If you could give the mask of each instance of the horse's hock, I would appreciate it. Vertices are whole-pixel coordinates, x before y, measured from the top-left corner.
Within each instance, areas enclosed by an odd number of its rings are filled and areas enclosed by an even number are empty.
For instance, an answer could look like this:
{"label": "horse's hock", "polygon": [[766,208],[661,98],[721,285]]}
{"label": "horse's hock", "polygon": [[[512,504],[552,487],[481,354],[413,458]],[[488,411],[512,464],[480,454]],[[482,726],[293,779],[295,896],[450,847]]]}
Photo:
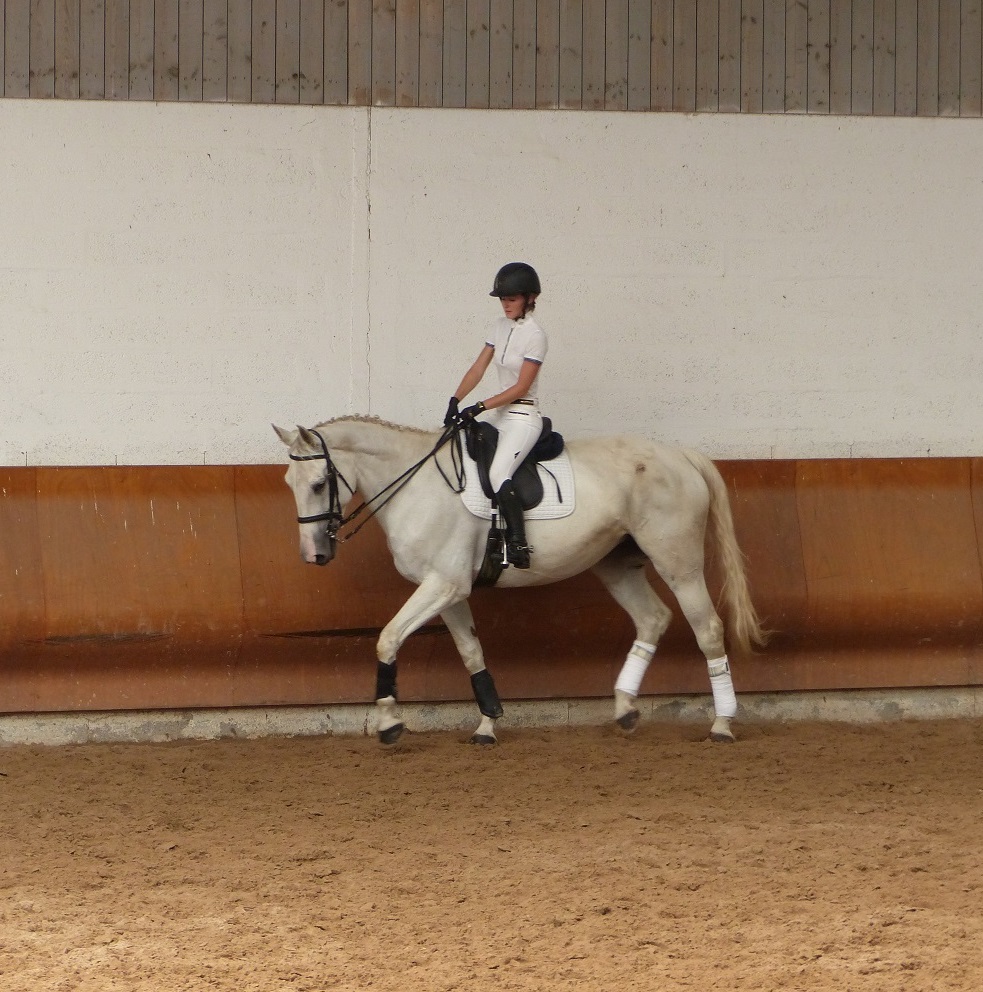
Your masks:
{"label": "horse's hock", "polygon": [[[374,637],[413,589],[394,570],[377,526],[366,527],[326,569],[312,569],[299,559],[290,493],[278,466],[0,469],[0,620],[0,653],[5,673],[2,712],[81,711],[365,702],[371,698],[375,674]],[[717,463],[727,483],[757,610],[776,633],[767,649],[756,657],[732,659],[738,692],[983,685],[983,459],[943,459],[734,461]],[[633,635],[630,621],[588,575],[549,587],[477,591],[471,600],[489,666],[505,699],[608,697]],[[409,639],[400,656],[400,696],[405,701],[470,700],[471,687],[445,629],[438,622]],[[641,688],[645,694],[706,694],[706,665],[677,609],[676,615]]]}

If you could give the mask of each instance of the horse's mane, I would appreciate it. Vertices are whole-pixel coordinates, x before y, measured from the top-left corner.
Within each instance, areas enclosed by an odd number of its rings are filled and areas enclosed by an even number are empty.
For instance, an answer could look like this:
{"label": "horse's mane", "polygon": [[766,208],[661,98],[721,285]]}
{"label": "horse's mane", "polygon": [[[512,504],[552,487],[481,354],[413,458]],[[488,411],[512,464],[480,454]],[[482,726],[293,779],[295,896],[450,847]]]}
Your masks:
{"label": "horse's mane", "polygon": [[431,434],[434,432],[408,425],[403,425],[384,420],[377,416],[361,415],[356,414],[340,416],[320,423],[313,429],[318,429],[339,423],[347,423],[372,424],[399,432],[421,435]]}

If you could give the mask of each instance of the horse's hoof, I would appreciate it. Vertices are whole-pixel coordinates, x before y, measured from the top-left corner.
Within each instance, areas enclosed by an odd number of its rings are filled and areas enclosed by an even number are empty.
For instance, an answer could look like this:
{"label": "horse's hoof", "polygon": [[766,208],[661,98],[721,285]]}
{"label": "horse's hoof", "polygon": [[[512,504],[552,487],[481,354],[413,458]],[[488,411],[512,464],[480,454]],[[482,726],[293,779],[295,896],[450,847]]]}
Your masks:
{"label": "horse's hoof", "polygon": [[638,723],[640,715],[639,710],[630,710],[616,719],[616,722],[621,729],[626,732],[630,732],[634,731]]}
{"label": "horse's hoof", "polygon": [[735,736],[731,733],[724,733],[717,731],[719,732],[711,732],[709,739],[715,743],[735,743]]}
{"label": "horse's hoof", "polygon": [[469,740],[469,744],[486,745],[493,745],[497,744],[497,740],[494,736],[475,733]]}
{"label": "horse's hoof", "polygon": [[406,726],[402,723],[398,723],[384,730],[379,731],[378,735],[379,739],[382,744],[390,745],[396,743],[404,731]]}

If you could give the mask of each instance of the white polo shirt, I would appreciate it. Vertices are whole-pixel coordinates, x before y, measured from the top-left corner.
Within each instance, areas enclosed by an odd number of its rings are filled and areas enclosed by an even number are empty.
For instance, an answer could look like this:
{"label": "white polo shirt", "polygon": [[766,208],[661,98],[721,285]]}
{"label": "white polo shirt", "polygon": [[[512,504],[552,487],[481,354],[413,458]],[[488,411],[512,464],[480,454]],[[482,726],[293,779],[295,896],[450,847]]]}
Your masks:
{"label": "white polo shirt", "polygon": [[[494,348],[493,364],[499,376],[500,392],[517,384],[523,361],[530,360],[541,366],[548,351],[547,336],[530,313],[517,321],[513,321],[503,315],[493,324],[486,338],[486,344]],[[529,398],[538,398],[538,375],[525,395]]]}

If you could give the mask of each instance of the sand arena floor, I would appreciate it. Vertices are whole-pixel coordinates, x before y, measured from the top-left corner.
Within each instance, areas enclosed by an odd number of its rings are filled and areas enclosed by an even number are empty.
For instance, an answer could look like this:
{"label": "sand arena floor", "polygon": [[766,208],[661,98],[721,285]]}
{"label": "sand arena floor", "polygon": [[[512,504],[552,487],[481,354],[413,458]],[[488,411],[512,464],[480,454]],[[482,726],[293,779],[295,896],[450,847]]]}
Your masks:
{"label": "sand arena floor", "polygon": [[735,746],[703,742],[704,727],[644,723],[630,739],[607,727],[508,732],[493,750],[467,746],[464,734],[409,734],[392,750],[364,738],[307,738],[2,749],[0,753],[0,987],[6,992],[114,990],[469,990],[635,989],[974,990],[983,984],[983,720],[855,726],[833,724],[741,725]]}

